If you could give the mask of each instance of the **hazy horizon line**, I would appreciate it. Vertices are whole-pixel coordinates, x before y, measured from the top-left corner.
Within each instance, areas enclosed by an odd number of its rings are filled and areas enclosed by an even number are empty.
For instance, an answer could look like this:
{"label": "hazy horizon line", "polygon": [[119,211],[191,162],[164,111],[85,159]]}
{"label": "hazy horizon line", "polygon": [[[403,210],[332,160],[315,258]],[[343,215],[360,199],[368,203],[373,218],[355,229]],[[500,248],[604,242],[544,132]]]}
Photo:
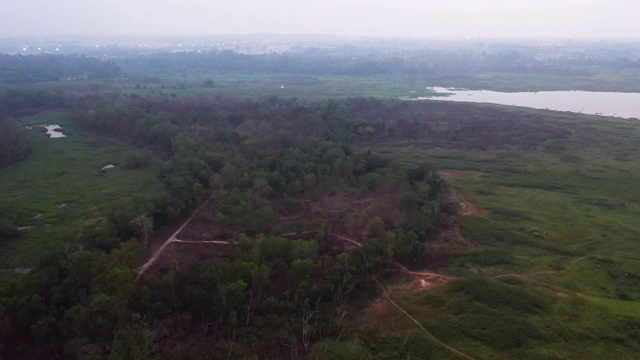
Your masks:
{"label": "hazy horizon line", "polygon": [[53,40],[65,38],[85,39],[114,37],[121,38],[193,38],[216,37],[256,37],[260,36],[295,37],[329,37],[339,39],[347,39],[351,40],[358,39],[416,41],[424,40],[435,41],[466,41],[475,40],[498,41],[538,41],[542,40],[569,41],[640,41],[640,36],[594,37],[570,37],[548,36],[480,36],[476,37],[454,36],[392,36],[370,35],[343,35],[331,33],[311,32],[307,33],[303,32],[283,33],[285,32],[247,32],[245,33],[214,33],[192,34],[154,34],[130,33],[62,34],[50,35],[46,34],[18,35],[0,36],[0,39],[48,39]]}

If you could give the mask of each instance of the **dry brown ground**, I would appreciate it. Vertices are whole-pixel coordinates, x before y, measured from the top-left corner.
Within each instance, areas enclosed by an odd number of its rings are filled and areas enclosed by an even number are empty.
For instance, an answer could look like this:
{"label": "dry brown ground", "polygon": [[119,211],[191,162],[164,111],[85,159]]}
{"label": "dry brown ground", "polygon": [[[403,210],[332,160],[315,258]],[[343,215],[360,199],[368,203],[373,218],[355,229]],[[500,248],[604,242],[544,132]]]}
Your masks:
{"label": "dry brown ground", "polygon": [[[381,219],[388,229],[395,228],[401,215],[399,204],[402,191],[383,186],[375,193],[352,193],[338,192],[332,195],[328,195],[317,201],[307,198],[299,199],[301,208],[294,212],[286,212],[283,201],[274,201],[273,205],[280,214],[280,220],[272,226],[276,233],[284,234],[291,238],[314,238],[321,229],[313,227],[321,219],[328,221],[332,228],[320,245],[321,251],[336,254],[347,251],[367,241],[370,224],[377,218]],[[160,229],[151,236],[150,243],[151,256],[149,261],[136,270],[140,273],[166,274],[171,268],[195,261],[228,256],[230,246],[223,243],[232,241],[240,232],[232,227],[224,229],[218,228],[213,224],[218,208],[214,198],[196,210],[192,216],[183,218]],[[308,224],[305,231],[295,232],[301,222]]]}
{"label": "dry brown ground", "polygon": [[[300,208],[293,212],[287,212],[283,201],[274,201],[273,205],[280,214],[280,220],[273,225],[275,232],[291,238],[315,238],[321,229],[308,224],[317,224],[319,219],[327,220],[332,228],[320,245],[321,251],[336,254],[347,251],[367,241],[369,226],[377,217],[383,221],[387,229],[393,229],[399,224],[401,215],[399,202],[404,190],[385,185],[373,193],[336,192],[315,201],[309,198],[300,198]],[[151,238],[150,247],[156,258],[148,267],[150,272],[157,274],[166,274],[170,268],[195,261],[228,256],[230,246],[223,243],[231,241],[238,235],[238,231],[232,227],[221,229],[214,226],[214,218],[218,208],[214,198],[199,208],[184,226],[187,216],[159,230]],[[446,263],[446,250],[470,246],[456,226],[438,224],[438,228],[429,240],[430,254],[426,260],[428,267],[436,269]],[[455,187],[455,181],[470,175],[453,171],[443,171],[439,173],[445,179],[450,188],[449,201],[459,205],[457,215],[468,216],[484,216],[485,212],[477,206],[461,197]],[[427,289],[447,283],[447,277],[432,273],[431,279],[425,271],[410,273],[408,269],[399,269],[411,278],[415,289]],[[307,228],[301,232],[297,229],[300,223],[307,223]],[[184,225],[179,233],[174,232]],[[173,239],[166,243],[174,233]],[[163,250],[158,251],[164,245]]]}
{"label": "dry brown ground", "polygon": [[469,177],[468,173],[448,170],[450,171],[440,171],[439,173],[446,182],[450,191],[449,199],[460,207],[459,215],[466,216],[470,215],[473,216],[484,217],[486,216],[486,212],[475,204],[465,199],[460,193],[456,186],[456,182],[457,180]]}

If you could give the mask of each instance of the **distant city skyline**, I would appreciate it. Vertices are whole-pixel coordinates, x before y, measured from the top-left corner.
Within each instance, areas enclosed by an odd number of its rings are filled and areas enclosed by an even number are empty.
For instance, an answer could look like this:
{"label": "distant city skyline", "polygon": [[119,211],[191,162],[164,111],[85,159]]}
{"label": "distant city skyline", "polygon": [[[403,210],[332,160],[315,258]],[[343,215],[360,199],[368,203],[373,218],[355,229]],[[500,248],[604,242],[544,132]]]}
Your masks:
{"label": "distant city skyline", "polygon": [[229,34],[269,33],[290,34],[330,34],[348,36],[365,36],[395,38],[568,38],[583,39],[640,38],[640,26],[636,18],[640,11],[640,0],[395,0],[276,0],[272,1],[240,0],[231,1],[177,0],[0,0],[0,37],[87,35],[173,35],[179,36]]}

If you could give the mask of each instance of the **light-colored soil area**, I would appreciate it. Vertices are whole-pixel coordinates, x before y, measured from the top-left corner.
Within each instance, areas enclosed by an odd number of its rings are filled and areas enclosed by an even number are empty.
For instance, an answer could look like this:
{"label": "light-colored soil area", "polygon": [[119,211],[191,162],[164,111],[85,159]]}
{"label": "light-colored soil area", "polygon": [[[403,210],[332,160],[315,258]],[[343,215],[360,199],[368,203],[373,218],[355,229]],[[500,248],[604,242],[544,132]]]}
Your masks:
{"label": "light-colored soil area", "polygon": [[446,182],[450,189],[449,200],[459,207],[459,214],[463,216],[470,216],[485,217],[486,215],[485,211],[475,204],[467,200],[460,194],[459,190],[456,186],[456,181],[468,177],[468,174],[461,172],[448,170],[438,172]]}
{"label": "light-colored soil area", "polygon": [[400,273],[404,274],[405,278],[409,285],[404,287],[405,290],[416,292],[421,292],[445,285],[450,281],[456,279],[456,277],[451,276],[430,271],[416,270],[411,270],[398,263],[394,263],[392,268],[387,269],[387,271]]}

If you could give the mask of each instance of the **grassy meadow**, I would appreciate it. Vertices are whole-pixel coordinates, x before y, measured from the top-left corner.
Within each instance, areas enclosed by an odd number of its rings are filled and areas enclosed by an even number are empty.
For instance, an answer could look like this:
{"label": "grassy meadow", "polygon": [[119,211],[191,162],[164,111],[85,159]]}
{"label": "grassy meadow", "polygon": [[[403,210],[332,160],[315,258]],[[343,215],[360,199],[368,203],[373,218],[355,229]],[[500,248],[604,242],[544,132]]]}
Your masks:
{"label": "grassy meadow", "polygon": [[[14,267],[34,267],[43,256],[62,250],[66,244],[79,243],[80,238],[90,236],[91,231],[97,231],[106,225],[104,214],[105,209],[127,203],[133,198],[142,198],[145,194],[162,189],[156,177],[158,172],[156,165],[142,169],[129,170],[122,168],[127,156],[137,149],[126,140],[119,141],[109,138],[99,138],[76,132],[70,124],[69,114],[62,112],[49,112],[19,120],[24,126],[42,124],[59,124],[66,138],[49,138],[44,128],[34,126],[28,132],[28,139],[32,147],[32,154],[25,160],[0,170],[0,210],[19,227],[33,226],[33,228],[22,230],[15,239],[7,240],[0,244],[0,280],[5,280],[13,276]],[[106,164],[116,164],[115,169],[101,170]]]}
{"label": "grassy meadow", "polygon": [[[391,298],[438,340],[474,359],[558,359],[569,358],[592,359],[635,359],[640,351],[640,214],[640,188],[636,185],[640,170],[640,125],[637,121],[495,106],[482,105],[522,119],[535,118],[542,133],[551,125],[567,129],[571,133],[562,140],[554,139],[551,132],[548,139],[529,149],[520,146],[528,141],[526,133],[509,130],[520,124],[501,120],[506,116],[484,119],[478,126],[491,128],[496,137],[503,131],[514,135],[500,145],[481,150],[468,147],[464,139],[456,139],[443,146],[435,134],[400,143],[367,144],[362,148],[373,149],[407,163],[431,162],[452,178],[451,185],[458,199],[481,208],[480,216],[459,216],[453,220],[460,237],[449,235],[445,247],[426,249],[444,254],[450,261],[437,271],[459,277],[444,286],[422,291],[411,291],[406,278],[389,276],[384,283]],[[383,354],[376,358],[466,358],[440,345],[397,308],[388,302],[364,310],[354,343],[363,354]],[[344,344],[330,344],[340,354]],[[341,358],[326,350],[327,358]]]}
{"label": "grassy meadow", "polygon": [[427,87],[446,87],[489,90],[507,92],[565,90],[640,92],[640,72],[634,69],[614,70],[598,67],[580,69],[586,75],[552,75],[517,73],[486,72],[470,73],[447,73],[415,76],[401,75],[375,75],[359,76],[337,75],[317,75],[239,72],[233,73],[186,73],[182,74],[166,73],[130,73],[125,70],[123,74],[113,79],[103,80],[92,79],[66,80],[23,85],[27,88],[37,88],[56,89],[75,94],[114,92],[144,96],[232,96],[254,98],[277,96],[284,98],[297,97],[301,99],[319,99],[353,97],[357,96],[383,98],[415,98],[435,95]]}

